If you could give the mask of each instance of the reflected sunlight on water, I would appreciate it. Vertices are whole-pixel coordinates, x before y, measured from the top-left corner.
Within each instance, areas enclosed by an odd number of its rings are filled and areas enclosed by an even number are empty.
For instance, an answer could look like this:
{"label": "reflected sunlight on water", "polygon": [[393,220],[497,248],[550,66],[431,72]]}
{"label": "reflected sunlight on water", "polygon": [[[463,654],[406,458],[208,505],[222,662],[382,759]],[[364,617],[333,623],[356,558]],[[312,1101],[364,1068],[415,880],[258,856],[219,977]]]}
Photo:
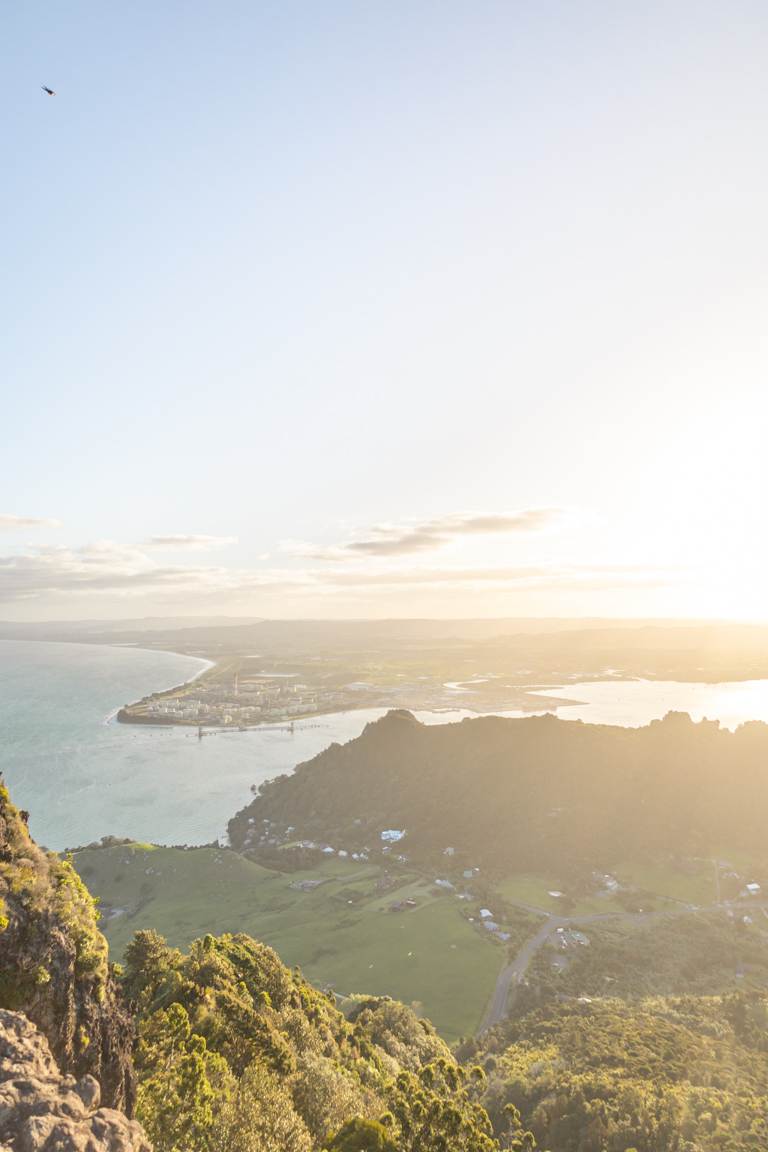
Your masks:
{"label": "reflected sunlight on water", "polygon": [[750,720],[768,721],[768,680],[711,684],[664,681],[606,681],[578,683],[557,689],[547,689],[546,695],[566,700],[578,700],[578,704],[560,706],[557,711],[561,719],[578,719],[592,723],[615,724],[632,727],[641,726],[660,718],[670,711],[688,712],[695,721],[703,719],[719,720],[723,726],[733,729]]}

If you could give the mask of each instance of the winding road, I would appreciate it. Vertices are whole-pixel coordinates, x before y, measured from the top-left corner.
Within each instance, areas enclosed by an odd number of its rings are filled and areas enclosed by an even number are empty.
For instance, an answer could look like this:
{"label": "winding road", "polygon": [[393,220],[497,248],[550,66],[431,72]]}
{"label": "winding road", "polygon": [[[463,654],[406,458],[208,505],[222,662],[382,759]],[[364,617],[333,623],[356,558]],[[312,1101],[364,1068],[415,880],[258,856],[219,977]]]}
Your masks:
{"label": "winding road", "polygon": [[560,917],[550,916],[533,936],[526,941],[510,963],[502,968],[479,1030],[481,1034],[501,1021],[507,1014],[512,990],[521,983],[531,962],[541,947],[557,928],[565,926],[569,920]]}
{"label": "winding road", "polygon": [[[623,913],[594,913],[581,916],[566,917],[549,914],[536,933],[527,939],[511,961],[502,968],[478,1031],[481,1034],[499,1023],[507,1016],[514,998],[514,992],[520,986],[533,959],[544,944],[559,928],[583,926],[591,923],[608,921],[638,923],[678,916],[726,909],[753,911],[761,909],[768,918],[768,901],[745,900],[744,901],[718,902],[705,906],[693,906],[674,901],[675,907],[649,912]],[[540,915],[543,910],[519,902],[517,906]]]}

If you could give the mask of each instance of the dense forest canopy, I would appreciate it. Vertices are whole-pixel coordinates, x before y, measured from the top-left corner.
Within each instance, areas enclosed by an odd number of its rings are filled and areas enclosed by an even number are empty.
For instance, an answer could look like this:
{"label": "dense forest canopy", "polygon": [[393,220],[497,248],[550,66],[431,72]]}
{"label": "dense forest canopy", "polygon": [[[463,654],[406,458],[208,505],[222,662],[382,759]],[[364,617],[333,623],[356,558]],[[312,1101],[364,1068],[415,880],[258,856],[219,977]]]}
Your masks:
{"label": "dense forest canopy", "polygon": [[522,1123],[531,1129],[539,1145],[560,1152],[760,1152],[768,1146],[768,1013],[765,999],[757,993],[707,998],[650,999],[632,1005],[617,999],[567,1001],[501,1026],[481,1043],[465,1045],[463,1058],[479,1060],[489,1078],[483,1100],[497,1128],[502,1125],[510,1107],[520,1112]]}

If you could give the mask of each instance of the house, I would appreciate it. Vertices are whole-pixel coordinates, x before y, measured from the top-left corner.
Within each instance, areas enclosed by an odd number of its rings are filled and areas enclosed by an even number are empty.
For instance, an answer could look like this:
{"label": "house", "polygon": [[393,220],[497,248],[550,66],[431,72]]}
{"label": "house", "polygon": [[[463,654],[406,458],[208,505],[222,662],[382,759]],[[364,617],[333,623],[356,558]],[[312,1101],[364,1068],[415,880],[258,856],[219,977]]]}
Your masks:
{"label": "house", "polygon": [[405,830],[391,829],[383,830],[380,834],[380,838],[382,842],[390,844],[399,842],[406,834]]}
{"label": "house", "polygon": [[449,891],[453,891],[455,887],[451,882],[446,879],[436,879],[434,882],[437,887]]}
{"label": "house", "polygon": [[751,882],[746,884],[746,890],[750,895],[754,895],[758,894],[761,890],[761,885],[755,882]]}
{"label": "house", "polygon": [[484,919],[492,919],[493,914],[492,911],[486,908],[480,909],[480,917]]}
{"label": "house", "polygon": [[446,847],[443,852],[444,856],[453,857],[456,851],[454,847]]}
{"label": "house", "polygon": [[556,936],[553,943],[561,948],[565,949],[572,945],[578,944],[584,946],[589,946],[590,942],[589,937],[582,932],[572,929],[566,929],[559,926],[556,931]]}

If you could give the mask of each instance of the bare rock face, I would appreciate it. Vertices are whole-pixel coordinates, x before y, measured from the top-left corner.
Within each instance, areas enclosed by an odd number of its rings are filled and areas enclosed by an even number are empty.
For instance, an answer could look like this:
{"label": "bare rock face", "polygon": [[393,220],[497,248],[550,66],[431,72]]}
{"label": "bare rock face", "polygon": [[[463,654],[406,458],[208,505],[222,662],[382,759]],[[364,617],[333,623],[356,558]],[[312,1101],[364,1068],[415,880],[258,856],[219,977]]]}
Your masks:
{"label": "bare rock face", "polygon": [[69,863],[37,847],[27,830],[25,813],[15,808],[0,778],[0,1008],[24,1013],[43,1033],[61,1070],[79,1078],[89,1074],[98,1080],[105,1103],[131,1115],[136,1097],[132,1062],[133,1024],[109,965],[107,943],[99,931],[97,913],[91,896]]}
{"label": "bare rock face", "polygon": [[99,1107],[101,1094],[97,1081],[90,1074],[79,1078],[61,1075],[52,1056],[47,1041],[30,1021],[21,1014],[0,1010],[0,1152],[153,1152],[141,1126],[118,1111]]}

